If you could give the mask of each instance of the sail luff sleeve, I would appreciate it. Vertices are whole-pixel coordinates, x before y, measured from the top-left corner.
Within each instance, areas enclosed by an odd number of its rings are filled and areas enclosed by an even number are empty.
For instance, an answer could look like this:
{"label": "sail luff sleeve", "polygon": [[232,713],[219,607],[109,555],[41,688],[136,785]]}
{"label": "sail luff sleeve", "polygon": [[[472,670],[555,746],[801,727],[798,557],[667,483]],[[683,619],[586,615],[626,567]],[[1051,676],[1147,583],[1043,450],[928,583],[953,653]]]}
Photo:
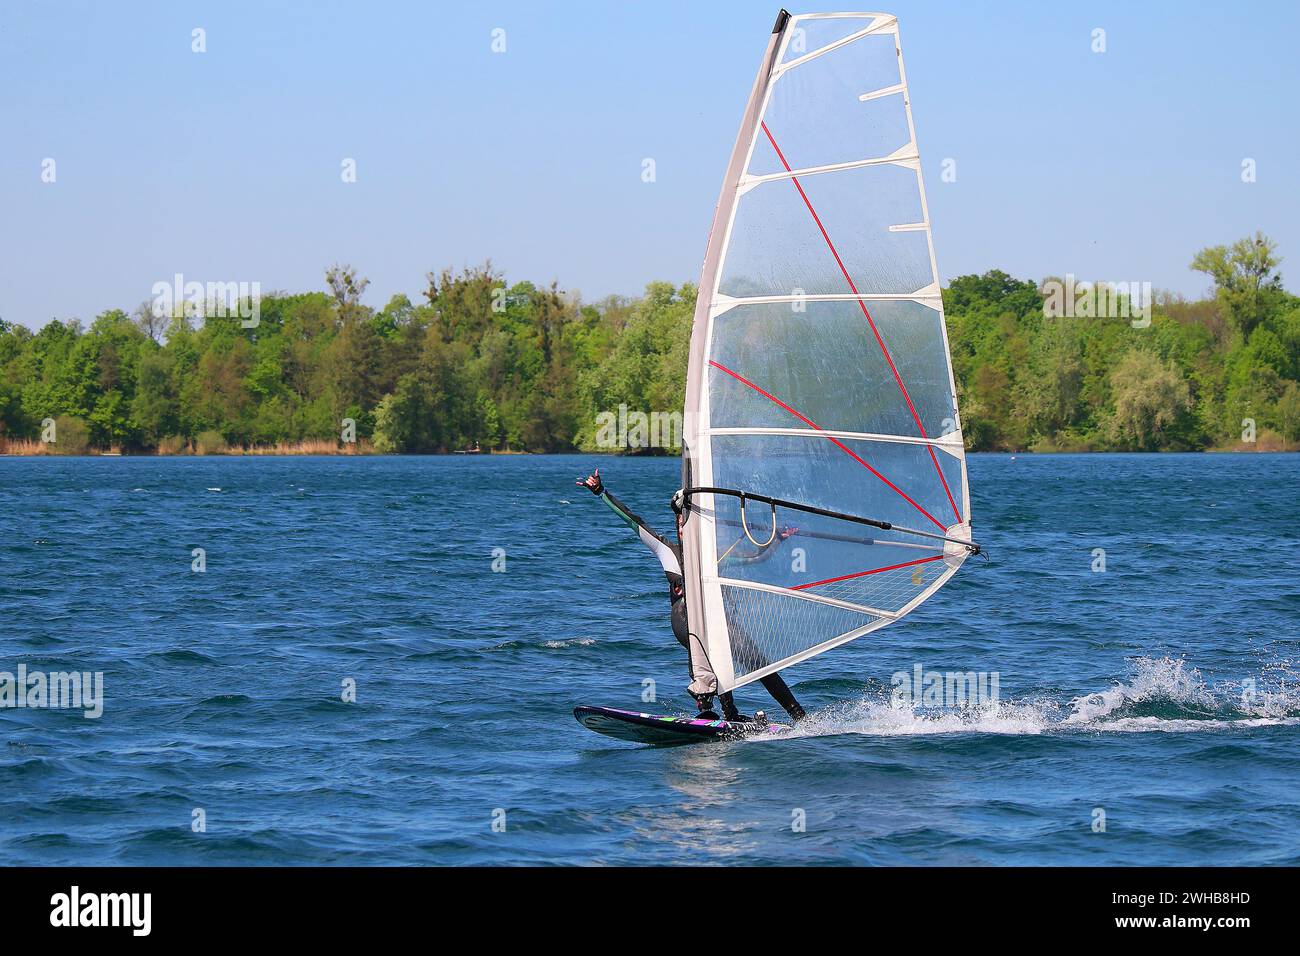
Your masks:
{"label": "sail luff sleeve", "polygon": [[[724,178],[710,231],[698,289],[690,346],[683,424],[682,487],[710,483],[711,477],[701,449],[701,424],[702,404],[706,399],[708,331],[712,301],[717,288],[726,231],[732,219],[737,198],[737,186],[746,166],[751,146],[761,118],[762,106],[788,23],[789,14],[782,10],[778,16],[758,70]],[[702,578],[704,573],[701,558],[703,522],[696,511],[688,510],[683,529],[683,558],[689,627],[709,647]],[[726,663],[720,656],[714,667],[721,689],[730,688],[733,676],[728,654]]]}

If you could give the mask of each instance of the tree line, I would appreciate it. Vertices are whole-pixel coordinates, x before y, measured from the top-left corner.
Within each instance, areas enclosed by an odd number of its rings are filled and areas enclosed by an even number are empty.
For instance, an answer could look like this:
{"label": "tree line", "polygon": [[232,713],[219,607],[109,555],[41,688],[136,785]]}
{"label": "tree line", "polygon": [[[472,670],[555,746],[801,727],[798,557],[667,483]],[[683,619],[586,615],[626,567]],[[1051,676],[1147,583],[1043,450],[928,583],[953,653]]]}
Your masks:
{"label": "tree line", "polygon": [[[368,282],[348,266],[328,269],[323,291],[263,296],[254,322],[201,314],[203,308],[178,302],[164,315],[150,302],[131,313],[115,308],[89,322],[51,321],[38,331],[0,320],[0,442],[11,451],[83,452],[90,449],[172,453],[260,450],[447,452],[476,445],[485,451],[552,452],[602,449],[599,418],[620,408],[658,412],[681,409],[696,288],[654,281],[639,298],[610,297],[594,303],[528,282],[509,283],[490,265],[429,275],[419,304],[399,294],[378,310],[360,303]],[[1044,307],[1046,283],[1016,279],[998,270],[954,279],[943,293],[965,437],[971,450],[1189,450],[1228,447],[1284,448],[1300,442],[1300,299],[1284,290],[1274,243],[1260,235],[1198,251],[1190,265],[1213,282],[1213,294],[1196,301],[1161,293],[1149,307],[1149,321],[1108,313],[1104,286],[1081,286],[1079,308],[1061,316]]]}

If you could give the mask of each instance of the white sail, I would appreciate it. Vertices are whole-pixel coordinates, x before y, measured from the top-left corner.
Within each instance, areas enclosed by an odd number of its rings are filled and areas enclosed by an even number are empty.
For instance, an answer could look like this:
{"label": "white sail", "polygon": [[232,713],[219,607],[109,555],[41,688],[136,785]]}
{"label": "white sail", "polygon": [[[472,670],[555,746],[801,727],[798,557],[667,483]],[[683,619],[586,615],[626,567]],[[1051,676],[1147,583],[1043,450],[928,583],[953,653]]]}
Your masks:
{"label": "white sail", "polygon": [[683,535],[689,622],[704,644],[722,691],[741,685],[896,621],[941,588],[973,550],[965,460],[928,215],[895,16],[867,13],[790,16],[782,11],[766,50],[724,181],[706,255],[693,327],[685,411],[683,477],[690,508]]}

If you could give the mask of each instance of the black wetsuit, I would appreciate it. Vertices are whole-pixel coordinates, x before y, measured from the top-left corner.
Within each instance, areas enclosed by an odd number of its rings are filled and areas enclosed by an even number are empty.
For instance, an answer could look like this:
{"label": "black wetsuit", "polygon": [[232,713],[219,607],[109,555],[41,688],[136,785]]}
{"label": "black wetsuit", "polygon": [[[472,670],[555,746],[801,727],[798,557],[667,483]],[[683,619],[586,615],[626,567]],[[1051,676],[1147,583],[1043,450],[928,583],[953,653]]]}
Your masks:
{"label": "black wetsuit", "polygon": [[[637,515],[602,486],[601,497],[623,520],[637,531],[639,537],[657,556],[668,580],[671,605],[670,616],[673,633],[681,645],[689,651],[689,632],[684,584],[682,547],[680,541],[670,541],[654,531]],[[772,673],[759,680],[776,701],[796,720],[806,715],[779,673]],[[738,713],[731,692],[724,692],[718,696],[726,718],[733,719]],[[691,678],[696,678],[692,668]]]}

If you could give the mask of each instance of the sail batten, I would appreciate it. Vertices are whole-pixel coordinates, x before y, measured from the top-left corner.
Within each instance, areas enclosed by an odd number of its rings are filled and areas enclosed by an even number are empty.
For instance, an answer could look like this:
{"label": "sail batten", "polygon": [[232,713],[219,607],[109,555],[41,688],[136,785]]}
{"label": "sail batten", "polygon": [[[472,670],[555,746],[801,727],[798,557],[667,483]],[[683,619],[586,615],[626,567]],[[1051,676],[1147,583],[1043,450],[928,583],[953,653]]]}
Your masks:
{"label": "sail batten", "polygon": [[826,173],[879,165],[912,165],[920,158],[915,152],[906,146],[888,155],[817,166],[791,169],[760,175],[746,175],[739,184],[741,190],[745,191],[762,183],[789,179],[801,176],[811,176]]}
{"label": "sail batten", "polygon": [[930,224],[895,18],[886,13],[782,16],[764,54],[725,177],[701,276],[687,380],[682,477],[689,507],[683,535],[689,622],[705,646],[724,691],[896,622],[937,591],[978,547],[972,543],[966,466]]}
{"label": "sail batten", "polygon": [[953,441],[950,437],[938,438],[922,438],[909,436],[801,428],[783,428],[759,426],[708,427],[701,430],[710,435],[755,434],[806,435],[813,438],[829,438],[829,437],[928,445],[938,448],[949,453],[959,453],[962,448],[960,441]]}

